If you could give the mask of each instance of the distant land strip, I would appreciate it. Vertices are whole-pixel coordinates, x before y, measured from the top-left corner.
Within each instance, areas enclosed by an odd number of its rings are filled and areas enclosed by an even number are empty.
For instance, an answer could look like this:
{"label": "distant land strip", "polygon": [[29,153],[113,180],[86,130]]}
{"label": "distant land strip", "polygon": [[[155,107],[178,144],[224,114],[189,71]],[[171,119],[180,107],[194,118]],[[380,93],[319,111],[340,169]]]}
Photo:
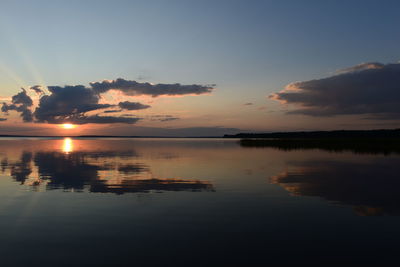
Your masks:
{"label": "distant land strip", "polygon": [[223,136],[149,136],[109,135],[22,135],[0,134],[0,137],[14,137],[37,138],[64,138],[68,137],[73,138],[225,138],[248,139],[351,139],[355,140],[362,139],[400,139],[400,129],[381,129],[377,130],[346,130],[324,131],[307,131],[285,132],[257,133],[249,133],[227,134]]}
{"label": "distant land strip", "polygon": [[301,150],[316,149],[337,152],[348,151],[361,154],[400,154],[400,129],[392,130],[379,130],[357,131],[327,131],[305,132],[296,132],[261,134],[240,134],[232,136],[224,136],[228,138],[241,138],[239,143],[242,147],[257,148],[268,147],[286,151],[295,150]]}
{"label": "distant land strip", "polygon": [[380,129],[378,130],[346,130],[324,131],[309,131],[287,132],[260,133],[242,133],[231,135],[224,135],[224,138],[236,138],[257,139],[261,138],[266,139],[338,139],[349,138],[357,140],[358,139],[366,139],[364,138],[374,139],[378,138],[380,139],[385,138],[389,138],[400,139],[400,129]]}

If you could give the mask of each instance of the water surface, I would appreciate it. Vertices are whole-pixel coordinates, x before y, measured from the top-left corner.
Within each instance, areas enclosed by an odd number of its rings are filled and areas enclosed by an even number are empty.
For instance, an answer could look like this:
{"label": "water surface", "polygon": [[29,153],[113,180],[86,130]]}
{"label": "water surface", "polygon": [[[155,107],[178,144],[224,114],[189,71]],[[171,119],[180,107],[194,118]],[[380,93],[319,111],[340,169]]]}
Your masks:
{"label": "water surface", "polygon": [[335,152],[316,149],[281,150],[277,148],[240,146],[238,140],[222,139],[28,139],[9,138],[0,140],[1,177],[0,182],[0,253],[3,266],[85,266],[89,265],[126,266],[180,265],[271,266],[302,264],[326,266],[341,264],[353,265],[370,264],[380,265],[395,261],[398,241],[400,237],[400,198],[399,155],[379,152],[358,154],[351,151]]}

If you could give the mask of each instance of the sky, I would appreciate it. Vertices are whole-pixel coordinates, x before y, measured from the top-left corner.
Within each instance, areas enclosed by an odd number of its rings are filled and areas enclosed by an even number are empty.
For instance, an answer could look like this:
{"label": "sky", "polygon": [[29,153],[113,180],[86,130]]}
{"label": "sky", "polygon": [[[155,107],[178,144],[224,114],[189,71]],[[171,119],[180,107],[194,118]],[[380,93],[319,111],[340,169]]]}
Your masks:
{"label": "sky", "polygon": [[[208,136],[245,132],[263,132],[311,130],[399,128],[400,108],[400,32],[398,32],[400,1],[370,1],[366,0],[332,1],[233,1],[116,1],[37,1],[1,0],[0,6],[0,102],[4,102],[1,107],[0,120],[0,134],[65,135],[97,134],[102,135],[151,135]],[[66,123],[75,124],[71,130],[60,126]]]}

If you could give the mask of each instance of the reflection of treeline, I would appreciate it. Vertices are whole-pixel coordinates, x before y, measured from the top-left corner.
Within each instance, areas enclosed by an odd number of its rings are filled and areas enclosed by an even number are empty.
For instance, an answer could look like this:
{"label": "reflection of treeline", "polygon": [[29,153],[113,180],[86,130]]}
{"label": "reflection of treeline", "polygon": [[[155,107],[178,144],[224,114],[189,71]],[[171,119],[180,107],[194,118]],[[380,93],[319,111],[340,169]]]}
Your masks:
{"label": "reflection of treeline", "polygon": [[232,135],[225,135],[224,138],[280,138],[303,139],[345,139],[343,138],[349,139],[349,138],[354,140],[370,138],[373,139],[381,138],[388,139],[400,139],[400,129],[396,129],[392,130],[348,130],[326,131],[321,131],[299,132],[287,132],[265,133],[243,133]]}
{"label": "reflection of treeline", "polygon": [[383,154],[400,153],[400,138],[359,138],[355,139],[351,138],[325,138],[313,139],[309,138],[299,139],[281,138],[283,139],[242,139],[239,141],[241,146],[246,147],[270,147],[285,150],[310,149],[319,149],[337,152],[346,151],[351,151],[356,153]]}

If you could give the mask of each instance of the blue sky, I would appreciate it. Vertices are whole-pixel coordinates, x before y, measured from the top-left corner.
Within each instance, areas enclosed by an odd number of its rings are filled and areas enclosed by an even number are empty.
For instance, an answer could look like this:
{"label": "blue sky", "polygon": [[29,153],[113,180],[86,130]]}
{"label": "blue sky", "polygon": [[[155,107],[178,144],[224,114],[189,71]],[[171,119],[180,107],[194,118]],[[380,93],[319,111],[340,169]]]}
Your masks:
{"label": "blue sky", "polygon": [[[174,101],[159,100],[158,112],[179,114],[182,109],[186,112],[182,119],[162,125],[143,122],[141,126],[166,128],[201,127],[229,127],[249,130],[312,129],[328,127],[318,119],[302,117],[303,124],[299,123],[298,117],[284,114],[280,103],[268,99],[268,95],[282,90],[288,83],[326,77],[334,74],[336,70],[367,62],[395,63],[399,61],[400,26],[400,2],[396,1],[1,1],[0,6],[0,67],[0,97],[16,94],[21,86],[42,85],[87,85],[91,82],[119,78],[156,83],[217,84],[212,96],[186,97]],[[349,122],[348,118],[332,118],[332,126],[336,127],[343,122]],[[241,104],[253,102],[252,111],[246,110]],[[281,123],[284,118],[289,124]],[[365,120],[358,125],[366,125]]]}

